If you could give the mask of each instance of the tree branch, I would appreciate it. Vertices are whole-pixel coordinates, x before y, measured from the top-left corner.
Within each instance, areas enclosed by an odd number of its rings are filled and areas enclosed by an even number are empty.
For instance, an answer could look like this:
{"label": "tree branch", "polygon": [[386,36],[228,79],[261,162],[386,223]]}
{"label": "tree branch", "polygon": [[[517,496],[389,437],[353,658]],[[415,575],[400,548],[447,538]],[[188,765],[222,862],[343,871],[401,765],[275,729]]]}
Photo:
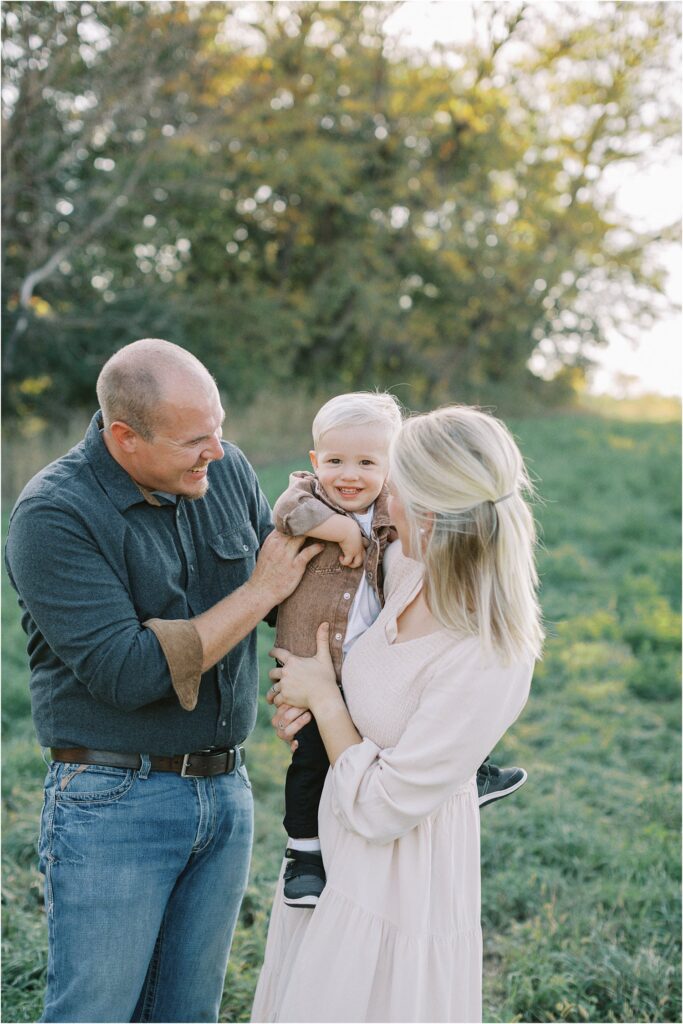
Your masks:
{"label": "tree branch", "polygon": [[112,199],[102,213],[91,222],[86,227],[50,256],[44,264],[27,274],[20,286],[19,302],[20,314],[8,339],[5,344],[3,354],[3,365],[6,373],[12,370],[18,342],[28,328],[30,321],[30,307],[34,292],[38,285],[52,275],[60,263],[75,247],[84,245],[105,226],[112,221],[121,205],[122,198],[127,197],[133,192],[151,155],[151,148],[141,154],[128,176],[123,186]]}

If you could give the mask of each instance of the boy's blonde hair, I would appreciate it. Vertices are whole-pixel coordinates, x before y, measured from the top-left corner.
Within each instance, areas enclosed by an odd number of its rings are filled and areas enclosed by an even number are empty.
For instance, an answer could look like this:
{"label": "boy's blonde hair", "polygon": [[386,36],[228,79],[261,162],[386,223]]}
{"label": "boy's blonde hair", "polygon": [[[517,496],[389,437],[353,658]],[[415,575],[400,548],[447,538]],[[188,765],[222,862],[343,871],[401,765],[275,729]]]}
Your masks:
{"label": "boy's blonde hair", "polygon": [[493,650],[506,662],[525,656],[540,657],[543,637],[536,592],[538,581],[534,558],[535,530],[532,515],[522,495],[533,491],[520,451],[503,422],[473,407],[451,406],[406,420],[391,449],[390,482],[405,508],[411,534],[411,553],[425,564],[425,594],[431,612],[442,625],[464,635],[478,635],[485,650]]}
{"label": "boy's blonde hair", "polygon": [[387,392],[353,392],[336,396],[324,404],[317,413],[312,424],[313,445],[317,450],[324,434],[330,430],[344,426],[378,425],[386,427],[388,443],[400,430],[402,419],[401,408],[395,396]]}

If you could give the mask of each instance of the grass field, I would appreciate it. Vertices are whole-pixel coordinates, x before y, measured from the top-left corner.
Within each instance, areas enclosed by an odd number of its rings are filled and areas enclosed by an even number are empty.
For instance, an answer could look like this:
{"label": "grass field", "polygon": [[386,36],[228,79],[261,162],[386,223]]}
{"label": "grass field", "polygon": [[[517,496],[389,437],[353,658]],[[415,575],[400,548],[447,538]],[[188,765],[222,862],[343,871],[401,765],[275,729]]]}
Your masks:
{"label": "grass field", "polygon": [[[549,634],[545,658],[536,671],[530,704],[496,752],[498,762],[524,764],[530,777],[522,792],[482,815],[482,869],[485,952],[484,1013],[487,1021],[680,1021],[680,516],[679,425],[629,422],[579,416],[520,421],[513,425],[543,498],[536,511],[542,532],[542,598]],[[24,645],[12,592],[5,580],[3,608],[4,646],[3,703],[3,1021],[33,1021],[40,1015],[46,958],[41,879],[37,870],[35,849],[44,767],[30,724]],[[272,736],[266,705],[261,703],[258,726],[249,741],[249,767],[256,799],[256,840],[250,881],[233,948],[220,1020],[246,1021],[262,955],[269,905],[282,849],[282,780],[287,761],[287,750]],[[283,488],[289,470],[304,465],[301,459],[260,469],[262,484],[271,499]],[[260,641],[264,690],[270,632],[264,626]]]}

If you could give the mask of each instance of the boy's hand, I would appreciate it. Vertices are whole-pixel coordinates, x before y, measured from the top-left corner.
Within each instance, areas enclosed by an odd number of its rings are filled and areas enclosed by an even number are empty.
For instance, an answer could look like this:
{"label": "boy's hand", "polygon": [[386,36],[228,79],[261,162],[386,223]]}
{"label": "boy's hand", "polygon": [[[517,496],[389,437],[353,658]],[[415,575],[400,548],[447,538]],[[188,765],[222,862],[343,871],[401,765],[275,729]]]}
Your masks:
{"label": "boy's hand", "polygon": [[355,520],[348,518],[347,520],[348,526],[344,537],[338,541],[340,546],[342,553],[339,557],[340,564],[347,567],[354,568],[358,568],[363,564],[365,549],[362,532],[358,524]]}

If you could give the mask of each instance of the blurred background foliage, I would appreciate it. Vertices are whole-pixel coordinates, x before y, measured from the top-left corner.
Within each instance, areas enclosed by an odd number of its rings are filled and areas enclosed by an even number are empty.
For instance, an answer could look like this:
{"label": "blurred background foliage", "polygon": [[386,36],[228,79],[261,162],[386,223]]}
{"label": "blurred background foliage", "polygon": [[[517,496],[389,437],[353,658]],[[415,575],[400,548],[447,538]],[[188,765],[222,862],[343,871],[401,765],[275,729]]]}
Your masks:
{"label": "blurred background foliage", "polygon": [[[584,382],[590,348],[616,331],[636,336],[667,308],[660,257],[679,229],[641,232],[618,206],[617,182],[669,157],[679,143],[680,9],[679,3],[474,3],[477,29],[470,43],[440,45],[428,54],[403,47],[386,26],[398,3],[3,2],[3,350],[5,441],[3,496],[8,508],[29,476],[81,438],[100,365],[115,348],[141,336],[160,335],[188,347],[209,365],[234,410],[226,429],[257,466],[266,495],[273,501],[310,445],[310,423],[320,399],[350,387],[392,387],[412,410],[455,399],[496,405],[510,420],[539,488],[540,568],[548,640],[528,708],[494,755],[499,762],[525,764],[530,780],[520,795],[482,817],[485,1018],[492,1021],[681,1021],[680,923],[680,422],[680,408],[678,399],[625,401],[583,395],[581,414],[544,415],[571,399]],[[31,1021],[40,1015],[46,968],[46,933],[35,847],[44,766],[31,724],[25,646],[15,599],[3,577],[3,1020]],[[287,751],[272,735],[263,701],[248,755],[256,799],[256,839],[250,882],[238,925],[220,1020],[248,1020],[284,838],[279,825]],[[260,629],[262,689],[267,688],[271,634]]]}
{"label": "blurred background foliage", "polygon": [[472,43],[437,47],[432,54],[410,52],[388,36],[384,26],[396,3],[143,3],[11,2],[3,3],[4,60],[2,173],[4,201],[3,302],[4,415],[34,430],[93,404],[94,380],[104,360],[115,348],[140,336],[162,336],[188,347],[207,363],[233,402],[240,404],[284,385],[313,391],[407,384],[412,408],[453,398],[526,408],[530,402],[560,402],[583,379],[587,345],[604,342],[607,330],[637,331],[667,307],[657,253],[679,228],[640,234],[618,208],[608,184],[612,167],[661,160],[678,142],[678,3],[563,4],[558,18],[550,5],[476,4],[480,30]]}

